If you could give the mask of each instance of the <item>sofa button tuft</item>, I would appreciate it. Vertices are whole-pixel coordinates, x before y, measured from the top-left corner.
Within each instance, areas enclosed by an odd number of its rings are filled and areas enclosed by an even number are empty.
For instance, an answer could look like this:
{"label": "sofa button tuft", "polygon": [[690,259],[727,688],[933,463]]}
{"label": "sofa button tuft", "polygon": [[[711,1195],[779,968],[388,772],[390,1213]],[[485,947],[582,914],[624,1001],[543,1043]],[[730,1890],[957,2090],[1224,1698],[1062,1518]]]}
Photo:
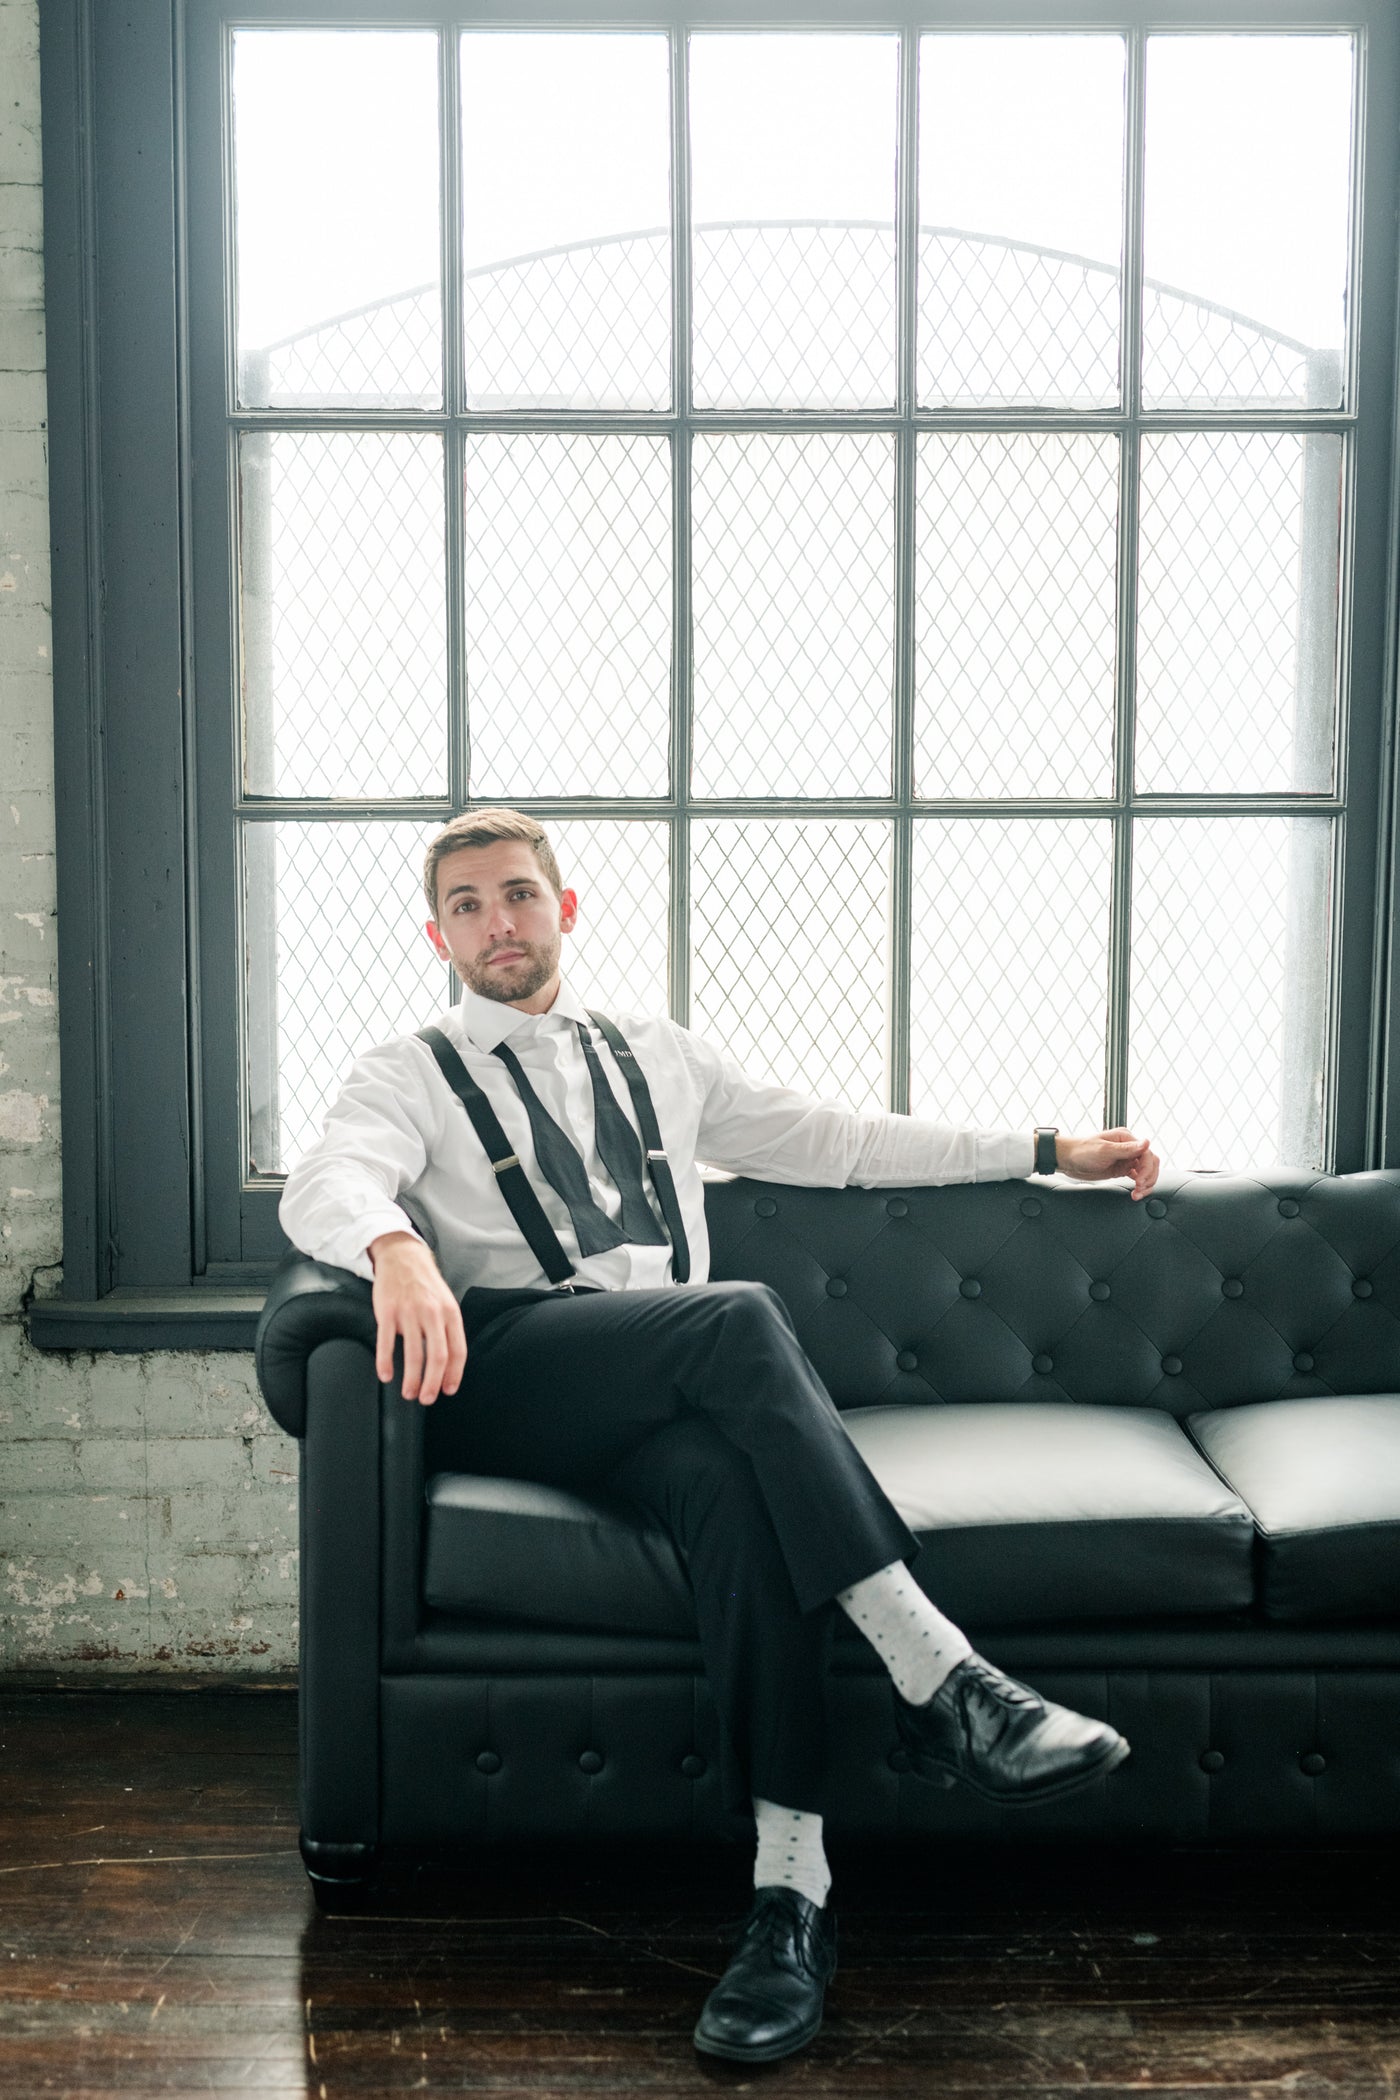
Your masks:
{"label": "sofa button tuft", "polygon": [[762,1218],[771,1218],[777,1214],[778,1206],[774,1199],[767,1197],[756,1199],[754,1206],[755,1215]]}
{"label": "sofa button tuft", "polygon": [[1228,1298],[1235,1299],[1243,1296],[1244,1288],[1242,1281],[1237,1278],[1231,1277],[1223,1280],[1222,1285],[1222,1294]]}
{"label": "sofa button tuft", "polygon": [[886,1214],[892,1218],[902,1218],[907,1216],[909,1211],[909,1205],[906,1199],[900,1198],[893,1198],[886,1203]]}
{"label": "sofa button tuft", "polygon": [[1373,1287],[1368,1279],[1362,1277],[1354,1280],[1352,1288],[1354,1296],[1360,1299],[1366,1299],[1372,1295]]}
{"label": "sofa button tuft", "polygon": [[1321,1752],[1312,1752],[1302,1756],[1299,1761],[1301,1771],[1309,1777],[1319,1776],[1326,1768],[1327,1759]]}
{"label": "sofa button tuft", "polygon": [[897,1354],[896,1365],[899,1370],[905,1372],[912,1372],[917,1370],[919,1360],[915,1352],[908,1350],[902,1350]]}
{"label": "sofa button tuft", "polygon": [[888,1753],[888,1762],[889,1768],[897,1773],[901,1773],[910,1769],[910,1757],[908,1751],[901,1746],[893,1749]]}
{"label": "sofa button tuft", "polygon": [[1028,1218],[1038,1217],[1041,1213],[1042,1207],[1041,1202],[1032,1196],[1022,1200],[1019,1207],[1021,1216]]}
{"label": "sofa button tuft", "polygon": [[1301,1373],[1311,1372],[1315,1366],[1315,1360],[1312,1354],[1307,1352],[1299,1352],[1293,1359],[1294,1369]]}
{"label": "sofa button tuft", "polygon": [[1279,1200],[1278,1207],[1279,1215],[1286,1218],[1296,1217],[1300,1211],[1300,1205],[1295,1199],[1289,1198]]}
{"label": "sofa button tuft", "polygon": [[475,1762],[476,1769],[481,1773],[488,1776],[494,1775],[501,1769],[502,1761],[498,1753],[491,1750],[483,1750],[476,1755]]}
{"label": "sofa button tuft", "polygon": [[834,1298],[844,1297],[848,1291],[848,1284],[844,1278],[837,1276],[829,1278],[826,1286],[827,1294]]}
{"label": "sofa button tuft", "polygon": [[692,1752],[683,1757],[680,1762],[680,1771],[686,1778],[694,1780],[703,1777],[707,1769],[706,1760],[698,1754]]}
{"label": "sofa button tuft", "polygon": [[1157,1198],[1149,1198],[1145,1206],[1148,1216],[1155,1218],[1160,1218],[1165,1216],[1167,1212],[1167,1206],[1164,1200]]}
{"label": "sofa button tuft", "polygon": [[980,1296],[982,1288],[980,1282],[974,1278],[963,1278],[959,1286],[960,1292],[965,1298],[974,1299]]}
{"label": "sofa button tuft", "polygon": [[1207,1773],[1214,1773],[1222,1769],[1225,1763],[1224,1753],[1217,1749],[1208,1749],[1200,1753],[1198,1761],[1200,1768]]}
{"label": "sofa button tuft", "polygon": [[1089,1284],[1089,1294],[1092,1299],[1098,1302],[1106,1301],[1110,1296],[1110,1287],[1107,1282],[1095,1280]]}
{"label": "sofa button tuft", "polygon": [[578,1762],[581,1771],[591,1776],[603,1771],[604,1759],[599,1752],[589,1749],[580,1754]]}
{"label": "sofa button tuft", "polygon": [[1053,1357],[1043,1352],[1035,1355],[1032,1361],[1032,1367],[1035,1372],[1042,1375],[1050,1373],[1053,1369]]}
{"label": "sofa button tuft", "polygon": [[1178,1375],[1182,1369],[1182,1361],[1178,1356],[1170,1355],[1163,1357],[1161,1367],[1164,1373],[1169,1376]]}

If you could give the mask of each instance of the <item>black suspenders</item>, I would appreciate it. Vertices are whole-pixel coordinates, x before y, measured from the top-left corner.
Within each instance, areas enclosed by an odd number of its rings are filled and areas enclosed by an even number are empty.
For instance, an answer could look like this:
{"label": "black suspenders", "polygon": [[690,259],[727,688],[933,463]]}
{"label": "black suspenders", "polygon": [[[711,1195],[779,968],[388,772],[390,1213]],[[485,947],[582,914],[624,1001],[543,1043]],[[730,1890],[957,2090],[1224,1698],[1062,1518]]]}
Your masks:
{"label": "black suspenders", "polygon": [[[523,1237],[552,1285],[568,1289],[576,1273],[484,1091],[473,1081],[455,1047],[441,1031],[428,1024],[417,1032],[432,1052],[446,1082],[461,1102],[487,1154],[501,1192]],[[689,1251],[672,1171],[662,1144],[654,1107],[644,1074],[615,1024],[592,1011],[589,1016],[605,1038],[626,1079],[640,1125],[648,1169],[672,1246],[672,1271],[677,1284],[689,1281]]]}

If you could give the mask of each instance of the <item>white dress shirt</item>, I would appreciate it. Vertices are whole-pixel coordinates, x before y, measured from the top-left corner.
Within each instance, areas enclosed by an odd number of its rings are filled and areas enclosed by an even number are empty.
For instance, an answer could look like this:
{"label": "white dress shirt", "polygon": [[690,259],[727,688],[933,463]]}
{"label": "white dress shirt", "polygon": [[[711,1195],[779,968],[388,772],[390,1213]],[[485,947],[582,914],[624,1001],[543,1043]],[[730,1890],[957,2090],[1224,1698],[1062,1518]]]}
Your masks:
{"label": "white dress shirt", "polygon": [[[503,1198],[485,1150],[425,1042],[408,1035],[381,1045],[356,1060],[316,1142],[290,1170],[280,1205],[280,1223],[293,1244],[312,1257],[372,1277],[367,1248],[381,1233],[415,1231],[434,1249],[444,1277],[458,1296],[470,1286],[513,1288],[548,1284]],[[676,1185],[691,1256],[691,1281],[707,1280],[709,1255],[699,1162],[789,1185],[880,1187],[993,1180],[1032,1174],[1034,1140],[1031,1131],[956,1128],[892,1113],[859,1113],[750,1076],[721,1051],[667,1018],[617,1016],[620,1027],[649,1084]],[[580,1150],[594,1200],[615,1221],[622,1206],[596,1146],[592,1087],[575,1022],[587,1020],[586,1006],[564,983],[551,1009],[535,1016],[464,990],[460,1005],[435,1019],[490,1102],[579,1278],[609,1288],[652,1289],[670,1284],[670,1246],[626,1244],[586,1258],[580,1255],[567,1208],[539,1170],[525,1108],[493,1046],[508,1041],[543,1104]],[[598,1055],[623,1113],[638,1127],[629,1092],[610,1051],[594,1032]]]}

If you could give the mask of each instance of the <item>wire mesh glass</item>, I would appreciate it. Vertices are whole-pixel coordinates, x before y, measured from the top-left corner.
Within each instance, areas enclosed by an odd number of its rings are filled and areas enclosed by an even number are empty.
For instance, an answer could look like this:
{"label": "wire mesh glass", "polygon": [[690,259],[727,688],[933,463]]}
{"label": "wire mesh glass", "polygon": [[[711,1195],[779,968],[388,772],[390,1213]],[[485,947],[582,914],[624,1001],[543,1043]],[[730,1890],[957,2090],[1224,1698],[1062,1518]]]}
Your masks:
{"label": "wire mesh glass", "polygon": [[566,886],[578,892],[579,916],[575,932],[565,940],[562,967],[569,984],[594,1008],[609,1014],[665,1014],[668,1008],[669,825],[639,820],[550,819],[548,827]]}
{"label": "wire mesh glass", "polygon": [[1122,35],[925,34],[920,41],[918,396],[922,405],[990,406],[1033,403],[1078,408],[1111,405],[1119,398],[1125,44]]}
{"label": "wire mesh glass", "polygon": [[388,432],[244,432],[239,444],[241,555],[239,574],[246,786],[250,793],[291,796],[433,796],[447,792],[446,600],[442,439],[435,435]]}
{"label": "wire mesh glass", "polygon": [[481,433],[466,442],[464,537],[466,668],[473,796],[662,795],[667,789],[671,653],[671,478],[668,441],[659,435]]}
{"label": "wire mesh glass", "polygon": [[1332,819],[1320,817],[1224,816],[1139,819],[1134,830],[1133,955],[1130,1019],[1129,1123],[1177,1170],[1204,1168],[1238,1172],[1288,1166],[1322,1169]]}
{"label": "wire mesh glass", "polygon": [[275,822],[245,824],[243,832],[246,923],[261,935],[249,944],[247,985],[250,1158],[254,1173],[282,1173],[320,1133],[322,1120],[354,1059],[375,1045],[414,1030],[448,1006],[451,980],[424,933],[427,910],[421,887],[422,854],[435,827],[403,821]]}
{"label": "wire mesh glass", "polygon": [[894,621],[894,446],[890,436],[862,433],[696,435],[693,458],[694,791],[710,797],[889,794]]}
{"label": "wire mesh glass", "polygon": [[664,34],[468,33],[461,38],[462,170],[465,360],[468,401],[475,409],[584,408],[662,410],[670,403],[671,279],[668,44]]}
{"label": "wire mesh glass", "polygon": [[1113,829],[1108,819],[919,818],[914,828],[911,1005],[911,1112],[942,1122],[1029,1131],[1039,1122],[1088,1131],[1103,1127]]}
{"label": "wire mesh glass", "polygon": [[1343,441],[1328,432],[1145,433],[1141,466],[1136,777],[1144,792],[1325,792],[1332,784]]}
{"label": "wire mesh glass", "polygon": [[440,315],[438,49],[436,34],[418,29],[277,29],[236,28],[232,41],[238,399],[253,408],[436,408],[442,400]]}
{"label": "wire mesh glass", "polygon": [[845,821],[806,819],[696,820],[692,826],[692,1025],[754,1072],[857,1110],[885,1106],[891,826],[884,820]]}
{"label": "wire mesh glass", "polygon": [[916,793],[925,797],[1103,795],[1112,790],[1116,630],[1116,563],[1119,439],[1108,433],[938,433],[919,437],[916,530]]}
{"label": "wire mesh glass", "polygon": [[689,38],[689,121],[692,235],[693,393],[701,408],[878,409],[894,402],[896,292],[894,226],[898,39],[889,35],[801,33],[694,34]]}
{"label": "wire mesh glass", "polygon": [[1147,39],[1143,241],[1149,295],[1144,301],[1142,383],[1146,405],[1336,407],[1342,400],[1348,286],[1354,36],[1346,33],[1153,34]]}

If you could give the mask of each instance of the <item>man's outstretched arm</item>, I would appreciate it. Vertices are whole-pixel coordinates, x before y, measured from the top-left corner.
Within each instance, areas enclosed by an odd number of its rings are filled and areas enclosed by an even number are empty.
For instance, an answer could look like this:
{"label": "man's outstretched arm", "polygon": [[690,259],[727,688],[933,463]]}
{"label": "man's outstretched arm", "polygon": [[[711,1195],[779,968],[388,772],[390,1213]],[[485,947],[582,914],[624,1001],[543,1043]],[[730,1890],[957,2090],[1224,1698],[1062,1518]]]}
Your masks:
{"label": "man's outstretched arm", "polygon": [[[713,1046],[685,1031],[683,1046],[705,1089],[696,1156],[715,1166],[796,1185],[881,1187],[972,1182],[1030,1176],[1034,1169],[1034,1138],[1030,1129],[980,1129],[890,1113],[860,1113],[754,1077]],[[1156,1181],[1161,1164],[1148,1142],[1121,1127],[1089,1136],[1056,1138],[1057,1168],[1074,1180],[1130,1179],[1134,1201],[1146,1196]]]}

